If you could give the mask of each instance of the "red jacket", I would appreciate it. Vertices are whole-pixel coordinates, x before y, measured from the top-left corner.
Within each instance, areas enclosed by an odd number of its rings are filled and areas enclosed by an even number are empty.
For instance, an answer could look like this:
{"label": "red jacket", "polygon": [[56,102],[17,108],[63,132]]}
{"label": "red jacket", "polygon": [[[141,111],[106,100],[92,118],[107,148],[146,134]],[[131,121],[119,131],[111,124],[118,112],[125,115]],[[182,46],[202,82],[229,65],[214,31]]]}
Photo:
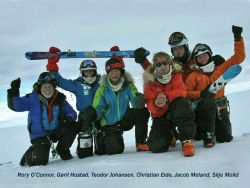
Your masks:
{"label": "red jacket", "polygon": [[[147,106],[147,107],[151,113],[152,118],[159,117],[160,117],[166,113],[168,109],[170,104],[172,103],[174,99],[181,96],[185,97],[187,93],[185,85],[183,82],[182,77],[182,73],[173,71],[172,76],[172,77],[169,83],[165,85],[162,84],[157,81],[153,74],[154,70],[152,66],[150,66],[144,73],[144,95],[146,100]],[[160,93],[164,93],[167,97],[169,101],[166,105],[161,108],[157,107],[155,104],[155,100],[159,94]],[[175,66],[176,67],[181,67],[177,64],[173,66],[175,68],[172,70],[176,70]]]}

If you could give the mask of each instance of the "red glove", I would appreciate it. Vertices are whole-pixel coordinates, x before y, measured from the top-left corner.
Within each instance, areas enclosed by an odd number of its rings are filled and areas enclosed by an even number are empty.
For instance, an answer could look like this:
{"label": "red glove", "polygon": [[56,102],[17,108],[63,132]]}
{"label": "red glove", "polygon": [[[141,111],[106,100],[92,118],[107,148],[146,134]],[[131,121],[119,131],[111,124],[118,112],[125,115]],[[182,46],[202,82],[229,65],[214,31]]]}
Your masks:
{"label": "red glove", "polygon": [[[123,67],[125,67],[124,63],[123,58],[119,57],[114,54],[112,54],[112,57],[116,59],[121,63]],[[110,48],[110,51],[120,51],[119,47],[118,46],[114,46]]]}
{"label": "red glove", "polygon": [[[60,57],[60,56],[61,55],[57,54],[53,57],[48,59],[48,65],[47,63],[46,67],[48,71],[53,71],[58,72],[59,70],[59,66],[58,68],[57,62],[59,61]],[[50,47],[49,52],[60,52],[60,49],[59,49],[55,47]]]}

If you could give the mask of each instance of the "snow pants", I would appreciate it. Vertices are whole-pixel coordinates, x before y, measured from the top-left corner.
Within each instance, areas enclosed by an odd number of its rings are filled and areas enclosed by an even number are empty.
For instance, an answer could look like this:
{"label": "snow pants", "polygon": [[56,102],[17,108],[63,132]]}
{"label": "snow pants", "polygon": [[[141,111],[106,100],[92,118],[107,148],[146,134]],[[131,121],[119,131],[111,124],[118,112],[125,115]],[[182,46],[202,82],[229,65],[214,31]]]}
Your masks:
{"label": "snow pants", "polygon": [[148,142],[149,150],[154,153],[166,152],[170,146],[171,140],[175,137],[182,142],[186,140],[190,140],[194,138],[196,127],[195,122],[194,124],[195,115],[192,104],[189,100],[183,97],[179,97],[174,100],[170,106],[168,111],[161,117],[153,118],[153,123],[149,135]]}
{"label": "snow pants", "polygon": [[52,141],[54,143],[58,141],[56,148],[57,153],[61,158],[63,160],[67,160],[72,158],[71,154],[69,149],[73,143],[75,138],[78,131],[78,128],[74,122],[70,125],[66,125],[68,126],[61,127],[54,132],[50,134],[47,136],[36,138],[31,140],[31,144],[32,144],[24,154],[20,162],[20,166],[29,165],[27,166],[45,165],[48,163],[49,159],[49,153]]}
{"label": "snow pants", "polygon": [[233,139],[232,132],[232,128],[230,120],[229,103],[229,102],[225,96],[224,98],[215,101],[217,106],[217,110],[215,126],[215,131],[216,141],[221,143],[225,142],[229,142]]}
{"label": "snow pants", "polygon": [[104,127],[100,127],[96,136],[95,141],[95,154],[99,155],[108,154],[108,155],[117,154],[123,153],[125,146],[124,147],[123,133],[124,131],[128,131],[132,129],[135,125],[135,137],[136,143],[145,143],[146,141],[148,129],[148,122],[150,115],[149,110],[145,107],[141,109],[129,108],[126,113],[122,120],[113,125],[107,125]]}
{"label": "snow pants", "polygon": [[230,106],[226,97],[221,98],[223,99],[216,99],[218,100],[210,99],[202,99],[197,103],[196,112],[196,116],[197,130],[195,138],[197,140],[206,139],[207,132],[208,133],[210,133],[216,137],[216,141],[219,142],[229,142],[233,139],[232,134],[231,122],[230,122],[228,106]]}

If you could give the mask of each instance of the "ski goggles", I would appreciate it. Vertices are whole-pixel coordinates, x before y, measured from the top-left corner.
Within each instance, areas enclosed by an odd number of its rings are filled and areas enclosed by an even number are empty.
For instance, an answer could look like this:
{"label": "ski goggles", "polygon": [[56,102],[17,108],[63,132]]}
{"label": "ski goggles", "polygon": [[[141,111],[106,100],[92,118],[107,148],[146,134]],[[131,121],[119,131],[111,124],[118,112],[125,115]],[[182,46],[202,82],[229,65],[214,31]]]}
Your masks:
{"label": "ski goggles", "polygon": [[212,51],[211,51],[210,47],[204,44],[199,44],[197,45],[196,45],[193,51],[194,58],[195,57],[196,57],[200,55],[206,53],[210,53],[208,54],[212,55]]}
{"label": "ski goggles", "polygon": [[37,81],[42,84],[44,83],[51,82],[53,85],[56,80],[53,75],[48,75],[43,78],[41,78]]}
{"label": "ski goggles", "polygon": [[162,61],[164,62],[156,62],[155,65],[157,67],[161,67],[162,65],[167,66],[165,65],[171,64],[167,61]]}
{"label": "ski goggles", "polygon": [[171,48],[172,48],[188,44],[188,39],[185,37],[184,37],[182,33],[175,33],[174,35],[170,36],[169,40],[169,44]]}
{"label": "ski goggles", "polygon": [[95,69],[96,65],[95,62],[92,60],[84,60],[81,66],[81,68],[94,67]]}
{"label": "ski goggles", "polygon": [[81,63],[80,70],[81,72],[87,70],[96,70],[96,65],[94,61],[92,60],[85,60]]}

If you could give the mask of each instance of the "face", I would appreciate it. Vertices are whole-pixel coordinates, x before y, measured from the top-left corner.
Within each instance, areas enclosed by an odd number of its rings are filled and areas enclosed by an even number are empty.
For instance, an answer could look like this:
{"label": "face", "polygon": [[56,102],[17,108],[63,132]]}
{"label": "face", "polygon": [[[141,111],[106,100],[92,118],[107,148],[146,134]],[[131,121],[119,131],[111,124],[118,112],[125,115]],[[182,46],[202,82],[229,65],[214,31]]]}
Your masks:
{"label": "face", "polygon": [[183,57],[185,52],[185,48],[183,46],[180,46],[172,48],[173,55],[176,57]]}
{"label": "face", "polygon": [[46,84],[42,84],[41,87],[41,93],[45,98],[50,99],[53,95],[55,90],[52,84],[48,83],[44,83]]}
{"label": "face", "polygon": [[[162,75],[166,75],[169,71],[170,69],[170,65],[169,63],[167,64],[164,63],[168,61],[167,60],[164,56],[160,56],[156,58],[156,68],[158,73]],[[162,66],[157,66],[157,65],[161,65]]]}
{"label": "face", "polygon": [[88,77],[92,77],[94,74],[94,70],[84,70],[83,72],[84,76]]}
{"label": "face", "polygon": [[199,64],[206,65],[209,59],[209,55],[207,53],[203,53],[205,54],[202,54],[197,57],[197,61]]}
{"label": "face", "polygon": [[113,70],[109,71],[108,76],[112,84],[118,84],[120,80],[121,76],[121,71],[118,69],[111,69]]}

